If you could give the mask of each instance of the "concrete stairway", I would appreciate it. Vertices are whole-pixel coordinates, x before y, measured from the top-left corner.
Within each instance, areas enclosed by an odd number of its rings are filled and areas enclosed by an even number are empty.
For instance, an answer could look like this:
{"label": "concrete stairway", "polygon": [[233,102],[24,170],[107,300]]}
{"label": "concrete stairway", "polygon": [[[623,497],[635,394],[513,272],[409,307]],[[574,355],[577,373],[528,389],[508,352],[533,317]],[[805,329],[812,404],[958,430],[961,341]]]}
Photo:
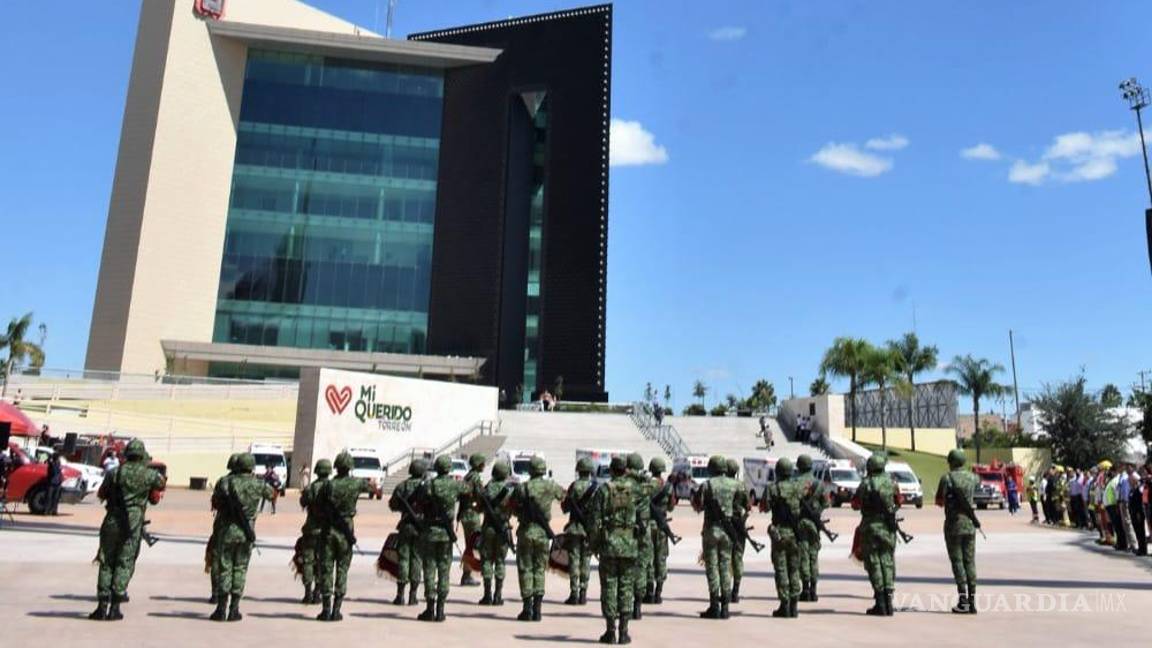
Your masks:
{"label": "concrete stairway", "polygon": [[[466,458],[475,453],[480,453],[489,458],[487,467],[490,471],[493,455],[504,445],[505,437],[501,435],[482,435],[474,438],[458,450],[448,454],[453,457]],[[398,484],[407,479],[408,475],[406,467],[385,479],[382,488],[385,495],[389,496]]]}
{"label": "concrete stairway", "polygon": [[766,453],[774,457],[788,457],[794,459],[801,454],[808,454],[814,458],[820,458],[825,456],[822,450],[814,446],[793,442],[787,439],[774,417],[767,421],[773,432],[775,444],[771,451],[767,450],[759,433],[759,422],[757,418],[737,417],[666,417],[665,422],[674,426],[687,446],[696,454],[718,454],[738,459],[749,456],[762,456]]}

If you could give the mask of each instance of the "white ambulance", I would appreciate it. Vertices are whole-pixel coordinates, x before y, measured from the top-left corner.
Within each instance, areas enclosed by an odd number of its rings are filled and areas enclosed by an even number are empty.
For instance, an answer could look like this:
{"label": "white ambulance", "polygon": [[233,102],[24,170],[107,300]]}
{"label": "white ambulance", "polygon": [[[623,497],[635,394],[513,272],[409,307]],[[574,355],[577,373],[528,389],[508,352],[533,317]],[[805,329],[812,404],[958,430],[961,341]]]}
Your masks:
{"label": "white ambulance", "polygon": [[693,492],[701,485],[705,483],[710,476],[707,469],[708,455],[695,454],[676,458],[673,462],[672,472],[669,478],[675,490],[676,498],[685,501],[689,501]]}
{"label": "white ambulance", "polygon": [[744,457],[743,462],[743,483],[753,506],[758,506],[767,486],[774,481],[775,476],[774,472],[777,458],[765,455],[756,457]]}
{"label": "white ambulance", "polygon": [[383,463],[377,450],[373,448],[349,448],[345,450],[353,457],[353,468],[350,474],[354,477],[367,480],[373,489],[369,494],[369,499],[382,499],[381,486],[388,475],[383,468]]}

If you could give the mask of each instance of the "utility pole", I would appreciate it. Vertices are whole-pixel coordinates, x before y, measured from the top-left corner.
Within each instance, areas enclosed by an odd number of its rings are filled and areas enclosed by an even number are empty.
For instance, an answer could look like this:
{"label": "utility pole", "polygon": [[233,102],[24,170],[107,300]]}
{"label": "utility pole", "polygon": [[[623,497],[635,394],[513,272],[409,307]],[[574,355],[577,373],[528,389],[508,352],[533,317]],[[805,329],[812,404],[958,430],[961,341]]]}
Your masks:
{"label": "utility pole", "polygon": [[1014,349],[1014,335],[1011,328],[1009,332],[1011,361],[1013,378],[1014,399],[1016,410],[1016,421],[1018,434],[1022,432],[1022,428],[1020,407],[1018,385],[1017,373]]}
{"label": "utility pole", "polygon": [[790,399],[795,399],[793,378],[794,377],[790,376],[788,378],[790,386]]}
{"label": "utility pole", "polygon": [[[1143,128],[1141,111],[1152,103],[1149,91],[1140,85],[1134,77],[1120,83],[1119,87],[1125,100],[1129,103],[1130,109],[1136,113],[1144,165],[1146,182],[1149,194],[1150,205],[1152,205],[1152,174],[1149,169],[1149,163]],[[1152,266],[1152,208],[1146,209],[1145,214],[1148,251],[1150,266]]]}
{"label": "utility pole", "polygon": [[1141,392],[1147,392],[1145,378],[1146,374],[1152,374],[1152,370],[1142,370],[1137,372],[1140,376],[1141,386]]}

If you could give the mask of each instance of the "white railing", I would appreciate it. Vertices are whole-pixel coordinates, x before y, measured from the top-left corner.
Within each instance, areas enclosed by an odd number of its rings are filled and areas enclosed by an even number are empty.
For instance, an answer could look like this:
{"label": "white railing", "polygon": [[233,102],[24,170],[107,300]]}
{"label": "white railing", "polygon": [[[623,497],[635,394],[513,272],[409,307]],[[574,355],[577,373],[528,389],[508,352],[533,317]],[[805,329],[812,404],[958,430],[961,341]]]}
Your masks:
{"label": "white railing", "polygon": [[652,440],[659,444],[666,454],[673,459],[691,454],[691,450],[683,440],[674,426],[657,422],[648,403],[636,402],[631,407],[630,418],[645,438]]}
{"label": "white railing", "polygon": [[412,447],[398,454],[385,462],[383,468],[387,475],[391,475],[397,470],[404,469],[413,459],[439,455],[452,450],[458,450],[476,437],[495,435],[499,428],[498,422],[490,420],[482,420],[475,423],[463,432],[436,448],[430,447]]}
{"label": "white railing", "polygon": [[46,401],[51,404],[64,400],[286,400],[297,398],[298,384],[294,382],[233,380],[187,376],[127,374],[63,369],[45,369],[35,373],[12,374],[7,390],[9,399],[22,401],[21,406],[32,405],[34,401]]}

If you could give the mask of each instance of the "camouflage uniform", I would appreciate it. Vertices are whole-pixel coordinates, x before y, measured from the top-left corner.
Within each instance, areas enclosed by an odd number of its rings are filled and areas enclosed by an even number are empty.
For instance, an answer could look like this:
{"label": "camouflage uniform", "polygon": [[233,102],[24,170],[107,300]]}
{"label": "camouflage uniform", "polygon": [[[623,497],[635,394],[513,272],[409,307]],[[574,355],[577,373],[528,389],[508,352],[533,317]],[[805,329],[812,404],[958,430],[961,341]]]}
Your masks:
{"label": "camouflage uniform", "polygon": [[699,615],[703,618],[728,618],[728,609],[731,586],[731,564],[732,540],[724,530],[722,516],[730,520],[734,510],[735,494],[740,485],[725,475],[727,461],[719,455],[710,457],[708,464],[708,470],[711,476],[694,497],[694,509],[704,512],[702,535],[703,552],[709,592],[709,607]]}
{"label": "camouflage uniform", "polygon": [[[242,619],[238,606],[244,592],[246,576],[254,541],[247,536],[244,528],[246,520],[248,528],[253,528],[261,499],[273,497],[272,488],[252,474],[255,464],[252,454],[244,453],[237,460],[232,472],[218,480],[212,496],[213,507],[218,511],[217,515],[224,518],[214,538],[213,558],[218,572],[217,589],[218,597],[217,608],[210,618],[217,621],[234,621]],[[232,506],[237,506],[239,510],[232,512]]]}
{"label": "camouflage uniform", "polygon": [[[485,510],[482,526],[479,554],[482,562],[482,575],[484,582],[484,597],[479,601],[479,605],[503,605],[502,590],[505,577],[505,562],[509,548],[510,531],[509,520],[503,504],[511,497],[511,485],[506,481],[510,473],[509,465],[502,461],[494,464],[492,471],[492,478],[482,492],[482,496],[487,498],[491,511],[491,515]],[[491,588],[495,578],[495,590]]]}
{"label": "camouflage uniform", "polygon": [[99,564],[97,589],[98,606],[88,617],[93,620],[119,620],[123,618],[119,605],[124,599],[128,585],[133,575],[143,533],[145,512],[152,492],[165,488],[165,478],[147,466],[146,459],[148,455],[142,442],[134,439],[126,446],[125,453],[127,461],[102,483],[97,496],[106,502],[106,512],[99,533],[99,549],[96,560]]}
{"label": "camouflage uniform", "polygon": [[[650,522],[650,533],[653,545],[653,555],[652,568],[649,574],[650,594],[646,592],[645,603],[661,604],[663,586],[667,576],[667,562],[670,550],[670,541],[667,535],[658,527],[655,518]],[[666,516],[674,511],[676,503],[675,496],[670,484],[666,484],[663,475],[666,469],[666,465],[663,459],[656,457],[649,462],[649,471],[652,475],[652,487],[655,495],[653,506],[663,506]]]}
{"label": "camouflage uniform", "polygon": [[[218,566],[214,558],[214,540],[224,520],[213,508],[213,514],[214,516],[212,533],[205,549],[205,562],[207,566],[207,570],[210,575],[211,595],[209,601],[210,605],[217,605],[219,596],[216,586],[219,579],[219,571]],[[234,470],[236,462],[243,453],[233,453],[229,458],[225,468],[230,472]]]}
{"label": "camouflage uniform", "polygon": [[627,465],[630,476],[633,480],[636,500],[636,526],[638,530],[636,570],[634,581],[634,594],[633,619],[642,619],[642,602],[648,588],[648,579],[654,560],[654,549],[652,537],[649,531],[651,520],[651,500],[655,492],[650,478],[644,471],[643,458],[637,453],[631,453],[627,458]]}
{"label": "camouflage uniform", "polygon": [[[470,469],[463,480],[466,490],[466,497],[461,503],[461,508],[459,518],[464,532],[464,551],[477,551],[473,544],[474,540],[481,530],[482,518],[482,509],[478,498],[484,489],[483,474],[486,463],[486,457],[478,453],[470,456],[469,461]],[[469,567],[461,561],[463,571],[460,586],[474,586],[478,584],[473,577]]]}
{"label": "camouflage uniform", "polygon": [[515,493],[508,503],[518,519],[517,538],[517,564],[523,609],[517,618],[522,621],[540,621],[541,607],[545,589],[545,576],[550,548],[548,534],[540,524],[532,521],[533,516],[527,508],[531,502],[545,524],[549,523],[552,504],[564,497],[564,490],[553,482],[543,479],[548,467],[542,457],[534,457],[530,460],[529,481],[518,485]]}
{"label": "camouflage uniform", "polygon": [[582,605],[586,603],[586,594],[590,572],[590,550],[588,542],[588,531],[578,519],[575,511],[577,506],[586,518],[592,514],[591,508],[594,491],[591,475],[594,467],[590,459],[582,458],[577,462],[576,469],[578,478],[569,485],[561,509],[570,516],[564,530],[567,540],[566,548],[569,556],[569,575],[570,595],[564,604],[571,605]]}
{"label": "camouflage uniform", "polygon": [[798,526],[804,483],[799,480],[790,479],[793,467],[791,460],[786,457],[778,460],[775,467],[775,481],[766,487],[764,500],[772,515],[772,525],[770,529],[771,555],[778,598],[780,602],[779,608],[773,612],[773,617],[795,618],[797,614],[797,601],[802,590],[800,575],[800,552],[798,540]]}
{"label": "camouflage uniform", "polygon": [[317,551],[323,526],[320,508],[309,505],[317,500],[321,488],[327,483],[332,471],[332,462],[326,459],[321,459],[316,463],[313,473],[316,479],[301,491],[300,505],[306,512],[306,520],[301,529],[301,536],[298,543],[296,563],[305,588],[305,592],[302,603],[311,604],[320,602],[320,587],[314,587],[317,577]]}
{"label": "camouflage uniform", "polygon": [[861,482],[852,500],[853,508],[862,512],[861,522],[857,529],[859,544],[859,552],[874,591],[875,605],[866,613],[877,616],[889,616],[893,614],[892,603],[895,574],[894,554],[896,542],[896,531],[890,524],[890,518],[899,507],[899,494],[895,484],[885,471],[886,456],[880,453],[873,453],[867,461],[867,475]]}
{"label": "camouflage uniform", "polygon": [[447,455],[441,455],[433,462],[437,476],[427,484],[424,497],[419,501],[420,509],[424,513],[425,527],[420,539],[425,591],[426,610],[417,617],[423,621],[444,621],[444,604],[449,593],[453,546],[451,530],[453,526],[452,513],[466,486],[449,475],[453,463]]}
{"label": "camouflage uniform", "polygon": [[[974,510],[974,495],[980,479],[973,473],[963,469],[966,457],[962,450],[954,449],[948,455],[949,472],[942,476],[937,491],[936,504],[944,507],[945,518],[943,530],[948,554],[959,595],[958,605],[951,610],[956,613],[976,613],[975,599],[976,585],[975,543],[976,521],[965,512]],[[960,498],[967,502],[967,508],[960,502]]]}
{"label": "camouflage uniform", "polygon": [[638,548],[635,533],[635,501],[633,481],[627,477],[625,459],[616,456],[611,462],[612,480],[596,493],[591,534],[593,547],[599,556],[599,574],[601,589],[601,609],[608,629],[600,638],[601,643],[629,643],[628,625],[635,597],[633,579]]}
{"label": "camouflage uniform", "polygon": [[404,585],[410,585],[407,605],[416,605],[418,601],[418,590],[422,580],[422,566],[419,553],[420,520],[415,519],[405,511],[400,499],[406,500],[414,509],[417,503],[415,499],[416,494],[422,491],[427,466],[423,459],[414,459],[409,466],[409,478],[395,487],[389,501],[389,508],[393,511],[402,512],[397,527],[398,536],[397,557],[399,575],[397,581],[397,594],[393,601],[393,605],[404,605]]}
{"label": "camouflage uniform", "polygon": [[320,533],[317,539],[317,579],[322,592],[322,611],[316,619],[323,621],[342,621],[341,606],[347,590],[347,577],[356,541],[354,533],[354,519],[360,494],[371,492],[372,488],[367,480],[349,476],[355,462],[349,453],[343,451],[334,462],[338,477],[326,481],[317,489],[308,488],[309,497],[306,503],[310,516],[315,508],[321,521]]}
{"label": "camouflage uniform", "polygon": [[[797,525],[796,536],[799,552],[799,575],[802,586],[799,601],[814,602],[818,600],[817,585],[819,574],[819,554],[821,547],[821,533],[816,522],[801,516]],[[810,455],[804,454],[799,456],[796,462],[797,473],[794,478],[801,485],[801,496],[815,514],[821,517],[827,506],[827,498],[823,484],[812,472],[812,461]]]}
{"label": "camouflage uniform", "polygon": [[[735,459],[727,458],[725,464],[725,475],[735,481],[738,487],[734,493],[733,510],[733,523],[744,529],[747,525],[747,518],[751,509],[751,504],[749,495],[742,483],[737,477],[739,473],[739,465]],[[731,554],[731,561],[732,583],[730,597],[730,603],[738,603],[740,599],[739,591],[744,569],[744,560],[746,548],[746,543],[742,539],[733,543]]]}

